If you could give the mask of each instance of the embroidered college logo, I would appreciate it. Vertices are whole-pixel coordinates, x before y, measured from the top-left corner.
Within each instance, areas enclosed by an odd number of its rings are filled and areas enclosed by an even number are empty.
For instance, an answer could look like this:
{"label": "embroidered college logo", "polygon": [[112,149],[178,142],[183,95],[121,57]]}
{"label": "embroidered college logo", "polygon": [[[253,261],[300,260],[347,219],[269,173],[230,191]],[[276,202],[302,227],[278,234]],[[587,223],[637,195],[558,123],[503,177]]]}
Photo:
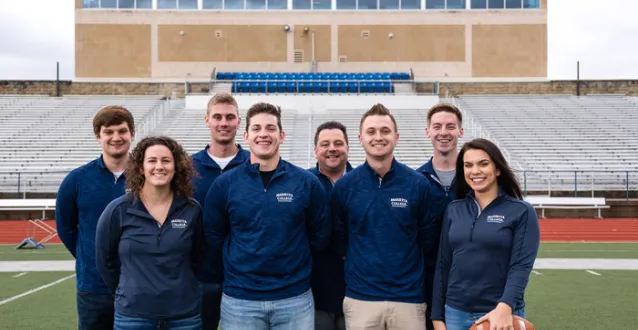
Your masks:
{"label": "embroidered college logo", "polygon": [[503,223],[505,218],[503,215],[488,215],[486,221],[492,223]]}
{"label": "embroidered college logo", "polygon": [[408,200],[403,198],[391,198],[390,201],[391,201],[391,205],[392,207],[405,208],[408,206]]}
{"label": "embroidered college logo", "polygon": [[294,195],[290,193],[278,193],[277,195],[276,193],[276,197],[278,201],[279,202],[293,202],[294,198]]}
{"label": "embroidered college logo", "polygon": [[186,220],[180,219],[173,219],[172,221],[171,219],[171,224],[172,228],[177,228],[182,229],[186,228],[188,223]]}

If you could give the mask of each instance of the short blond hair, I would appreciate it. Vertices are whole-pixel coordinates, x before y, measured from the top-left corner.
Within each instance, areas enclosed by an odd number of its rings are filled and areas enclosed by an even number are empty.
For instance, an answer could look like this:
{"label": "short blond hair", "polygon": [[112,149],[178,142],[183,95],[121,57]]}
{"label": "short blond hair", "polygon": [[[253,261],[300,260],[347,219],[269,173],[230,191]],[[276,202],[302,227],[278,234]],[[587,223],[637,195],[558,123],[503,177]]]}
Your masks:
{"label": "short blond hair", "polygon": [[239,115],[238,105],[234,97],[229,93],[225,92],[220,92],[222,93],[218,93],[210,99],[207,105],[207,117],[210,113],[210,111],[213,106],[219,104],[226,104],[234,106],[237,112],[238,117]]}

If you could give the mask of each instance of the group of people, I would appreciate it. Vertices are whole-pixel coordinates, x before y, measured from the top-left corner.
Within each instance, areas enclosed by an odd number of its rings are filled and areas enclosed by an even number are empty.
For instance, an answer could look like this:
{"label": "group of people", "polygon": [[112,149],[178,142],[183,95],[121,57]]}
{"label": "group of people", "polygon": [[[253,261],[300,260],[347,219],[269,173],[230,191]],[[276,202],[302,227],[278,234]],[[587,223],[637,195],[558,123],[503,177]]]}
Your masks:
{"label": "group of people", "polygon": [[134,117],[122,106],[107,106],[94,115],[93,130],[103,152],[100,157],[70,172],[58,190],[55,219],[59,236],[76,261],[78,329],[192,330],[199,329],[248,330],[341,330],[345,329],[466,330],[474,323],[489,320],[494,330],[513,329],[513,315],[525,317],[524,294],[539,246],[539,225],[535,209],[524,200],[516,178],[497,146],[485,139],[470,140],[458,151],[458,140],[463,137],[462,114],[453,104],[437,104],[427,112],[425,135],[433,145],[433,156],[418,170],[411,169],[393,155],[399,139],[396,119],[384,105],[376,104],[361,116],[358,139],[366,154],[364,163],[353,168],[348,159],[350,148],[346,126],[334,120],[319,125],[314,135],[316,166],[305,170],[280,158],[280,146],[286,138],[281,122],[281,109],[265,102],[252,105],[246,113],[244,138],[250,150],[245,150],[234,141],[242,123],[236,100],[228,93],[219,93],[210,99],[204,121],[210,132],[210,145],[190,156],[176,140],[165,136],[146,136],[130,151],[135,134]]}

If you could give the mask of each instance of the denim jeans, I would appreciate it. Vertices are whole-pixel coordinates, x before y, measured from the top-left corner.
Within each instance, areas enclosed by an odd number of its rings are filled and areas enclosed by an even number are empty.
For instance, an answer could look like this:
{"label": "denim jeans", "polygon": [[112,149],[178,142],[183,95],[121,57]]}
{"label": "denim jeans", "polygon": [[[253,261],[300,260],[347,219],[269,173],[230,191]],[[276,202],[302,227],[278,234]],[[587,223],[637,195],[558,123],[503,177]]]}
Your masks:
{"label": "denim jeans", "polygon": [[[466,330],[470,328],[474,322],[483,316],[488,313],[470,313],[458,310],[451,307],[445,304],[445,322],[447,330]],[[525,318],[525,308],[521,308],[513,311],[513,315]]]}
{"label": "denim jeans", "polygon": [[233,298],[223,294],[221,306],[221,329],[226,330],[314,330],[315,315],[314,300],[311,289],[299,296],[273,301],[256,301]]}
{"label": "denim jeans", "polygon": [[200,283],[201,303],[201,310],[202,330],[217,330],[219,325],[222,294],[222,283]]}
{"label": "denim jeans", "polygon": [[114,297],[110,294],[95,294],[78,291],[76,296],[76,300],[78,316],[78,330],[113,330],[114,314]]}
{"label": "denim jeans", "polygon": [[115,317],[113,330],[193,330],[201,330],[201,319],[199,315],[177,319],[171,319],[167,320],[159,319],[139,318],[126,316],[116,312]]}

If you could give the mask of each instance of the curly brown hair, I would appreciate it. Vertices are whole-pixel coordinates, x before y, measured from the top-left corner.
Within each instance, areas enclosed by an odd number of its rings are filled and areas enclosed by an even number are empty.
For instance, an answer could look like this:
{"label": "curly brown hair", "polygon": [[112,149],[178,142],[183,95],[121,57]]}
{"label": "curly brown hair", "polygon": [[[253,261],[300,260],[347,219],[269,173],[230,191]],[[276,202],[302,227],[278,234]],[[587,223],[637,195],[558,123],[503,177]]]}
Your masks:
{"label": "curly brown hair", "polygon": [[193,177],[197,176],[197,173],[188,154],[180,144],[172,138],[165,136],[150,136],[142,139],[135,147],[130,158],[126,173],[127,183],[127,189],[137,197],[145,183],[145,179],[143,167],[145,153],[148,148],[155,145],[162,145],[167,147],[171,152],[173,156],[175,164],[175,173],[171,183],[171,189],[178,195],[192,198],[194,189],[192,182]]}

